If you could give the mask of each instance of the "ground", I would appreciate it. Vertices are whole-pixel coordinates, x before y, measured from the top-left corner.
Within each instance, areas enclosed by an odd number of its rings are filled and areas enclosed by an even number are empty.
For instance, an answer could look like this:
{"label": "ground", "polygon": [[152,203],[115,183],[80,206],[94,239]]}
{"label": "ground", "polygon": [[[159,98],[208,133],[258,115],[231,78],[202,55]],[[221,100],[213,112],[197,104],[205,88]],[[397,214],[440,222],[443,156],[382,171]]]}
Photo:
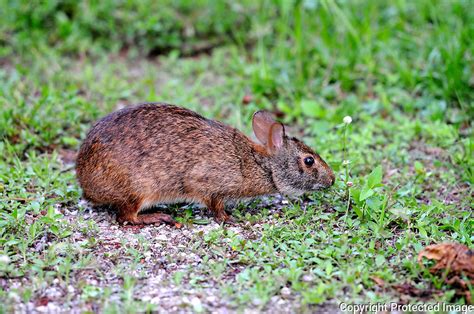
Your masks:
{"label": "ground", "polygon": [[[473,95],[472,2],[444,3],[434,7],[429,0],[392,6],[375,1],[363,2],[361,11],[370,23],[358,19],[359,10],[330,1],[294,3],[294,7],[274,7],[267,3],[257,10],[252,5],[232,6],[229,10],[203,2],[195,7],[196,15],[165,15],[181,22],[177,40],[165,22],[160,31],[150,14],[150,23],[133,24],[127,8],[106,9],[114,3],[102,2],[104,6],[71,13],[75,7],[44,7],[42,11],[12,7],[18,26],[11,19],[1,40],[8,43],[0,52],[0,312],[72,311],[77,312],[139,312],[155,310],[166,312],[319,312],[338,310],[338,303],[396,302],[400,303],[431,302],[467,303],[474,290],[446,283],[445,278],[429,272],[430,262],[417,263],[418,253],[428,245],[446,242],[462,243],[472,249],[474,221],[473,217],[474,143],[472,135]],[[251,135],[251,113],[266,108],[287,125],[288,132],[314,148],[335,170],[337,181],[331,189],[295,197],[276,195],[244,201],[230,209],[237,222],[235,226],[223,226],[214,222],[206,210],[189,204],[170,205],[152,209],[168,212],[184,225],[181,229],[160,225],[142,227],[117,225],[114,213],[104,208],[95,208],[83,200],[75,177],[74,162],[78,147],[94,121],[112,111],[144,101],[165,101],[195,110],[209,118],[218,119]],[[90,23],[96,19],[113,24],[118,19],[112,43],[106,24]],[[168,33],[165,45],[143,30]],[[223,16],[237,23],[232,37],[227,33],[232,26],[219,24]],[[199,19],[203,7],[215,13],[209,20]],[[43,30],[42,21],[59,25],[51,33]],[[193,31],[189,30],[195,18],[205,24]],[[139,15],[148,12],[147,6],[135,5]],[[187,36],[192,36],[192,44],[180,49]],[[35,37],[21,32],[27,28],[35,28]],[[124,29],[121,17],[130,23]],[[19,17],[28,15],[35,23]]]}

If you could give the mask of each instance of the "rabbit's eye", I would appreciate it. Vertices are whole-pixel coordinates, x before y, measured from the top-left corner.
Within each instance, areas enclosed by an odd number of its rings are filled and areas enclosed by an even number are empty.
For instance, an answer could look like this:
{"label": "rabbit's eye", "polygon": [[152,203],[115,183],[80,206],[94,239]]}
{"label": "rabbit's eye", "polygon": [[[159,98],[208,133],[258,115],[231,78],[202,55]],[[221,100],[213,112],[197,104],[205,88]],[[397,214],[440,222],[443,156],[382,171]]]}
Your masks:
{"label": "rabbit's eye", "polygon": [[314,163],[314,158],[310,156],[308,158],[307,156],[304,160],[305,165],[309,167],[311,167]]}

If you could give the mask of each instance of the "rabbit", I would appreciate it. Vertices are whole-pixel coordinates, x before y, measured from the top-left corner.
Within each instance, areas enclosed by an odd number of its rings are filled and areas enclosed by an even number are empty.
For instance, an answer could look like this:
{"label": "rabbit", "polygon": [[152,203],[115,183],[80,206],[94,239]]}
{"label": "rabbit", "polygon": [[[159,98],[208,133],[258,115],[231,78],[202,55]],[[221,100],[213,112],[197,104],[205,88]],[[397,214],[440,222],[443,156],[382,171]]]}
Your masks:
{"label": "rabbit", "polygon": [[335,176],[332,170],[324,160],[309,147],[297,139],[286,135],[284,125],[274,120],[268,111],[255,111],[252,120],[253,131],[260,144],[256,143],[237,129],[217,121],[208,119],[190,110],[176,106],[162,103],[147,103],[125,108],[107,115],[96,123],[88,133],[80,148],[76,163],[77,178],[83,191],[83,198],[97,205],[109,205],[116,210],[118,223],[143,224],[164,223],[180,227],[171,216],[163,213],[139,214],[142,210],[159,203],[191,202],[204,204],[213,214],[218,223],[233,223],[232,217],[225,212],[225,203],[238,200],[276,193],[296,195],[329,187],[334,184]]}

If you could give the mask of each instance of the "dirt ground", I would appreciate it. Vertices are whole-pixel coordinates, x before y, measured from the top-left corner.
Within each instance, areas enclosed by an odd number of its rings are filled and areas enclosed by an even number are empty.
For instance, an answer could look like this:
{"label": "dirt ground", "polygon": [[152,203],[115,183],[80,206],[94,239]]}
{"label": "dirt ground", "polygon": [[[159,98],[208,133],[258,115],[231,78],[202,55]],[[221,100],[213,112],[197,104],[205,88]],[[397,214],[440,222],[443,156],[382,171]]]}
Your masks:
{"label": "dirt ground", "polygon": [[[191,312],[234,313],[232,312],[257,313],[263,310],[273,313],[292,313],[296,310],[306,312],[309,308],[301,308],[301,300],[293,294],[289,288],[283,288],[280,294],[271,298],[270,302],[262,309],[259,304],[249,304],[247,309],[238,308],[218,290],[220,279],[204,272],[211,266],[199,267],[204,263],[212,263],[214,259],[232,258],[235,252],[225,250],[213,255],[203,241],[206,235],[211,231],[222,227],[205,215],[194,219],[209,219],[209,225],[187,224],[180,229],[165,225],[133,226],[122,226],[117,224],[113,213],[92,208],[83,200],[80,205],[86,207],[85,211],[72,210],[67,208],[58,208],[72,225],[79,226],[67,241],[74,246],[83,247],[93,255],[94,267],[72,270],[69,282],[57,279],[43,287],[40,298],[23,304],[18,296],[18,302],[15,308],[16,312],[44,312],[53,313],[62,312],[81,313],[85,311],[95,312],[114,303],[124,304],[124,272],[135,278],[132,294],[133,300],[156,305],[155,310],[162,312],[182,313]],[[262,226],[258,223],[250,226],[247,224],[225,227],[245,239],[255,239],[259,237]],[[83,300],[83,293],[77,293],[78,287],[110,288],[107,304],[102,303],[104,299]],[[225,270],[225,282],[232,285],[236,275],[246,266],[235,264]],[[264,206],[271,202],[275,211],[288,201],[281,197],[264,198],[259,206]],[[9,279],[10,289],[28,286],[34,278]],[[312,308],[311,312],[337,311],[338,307],[334,303]],[[80,226],[91,222],[95,223],[95,234],[86,234],[80,231]],[[36,244],[35,250],[46,250],[48,246],[48,239],[44,238]],[[198,287],[190,282],[196,277],[201,278]],[[198,215],[202,209],[194,208]],[[178,284],[176,277],[180,277]]]}

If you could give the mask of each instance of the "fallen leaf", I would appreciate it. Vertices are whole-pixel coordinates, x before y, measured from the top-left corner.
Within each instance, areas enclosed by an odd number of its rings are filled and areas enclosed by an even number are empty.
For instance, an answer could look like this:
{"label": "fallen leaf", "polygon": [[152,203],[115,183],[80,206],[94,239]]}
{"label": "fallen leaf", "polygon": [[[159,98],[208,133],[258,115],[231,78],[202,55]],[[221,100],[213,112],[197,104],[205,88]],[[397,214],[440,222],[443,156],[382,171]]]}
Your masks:
{"label": "fallen leaf", "polygon": [[385,286],[385,281],[379,277],[375,276],[370,276],[370,277],[378,286],[383,287]]}
{"label": "fallen leaf", "polygon": [[465,296],[468,303],[472,303],[471,294],[469,290],[469,285],[474,285],[474,250],[469,249],[467,246],[457,243],[442,243],[428,246],[421,251],[418,256],[418,263],[423,266],[422,261],[424,257],[430,260],[435,260],[437,263],[429,269],[431,273],[445,276],[444,281],[445,279],[446,284],[459,288],[456,292],[459,295]]}
{"label": "fallen leaf", "polygon": [[442,244],[430,245],[421,251],[418,256],[418,261],[422,266],[422,258],[425,257],[431,260],[436,260],[437,264],[430,268],[430,272],[436,273],[440,270],[448,270],[449,273],[456,275],[464,274],[470,278],[474,279],[474,251],[469,249],[467,246],[456,243],[444,243]]}
{"label": "fallen leaf", "polygon": [[40,306],[47,306],[50,301],[50,300],[47,296],[43,296],[36,299],[35,304],[35,305],[39,307]]}
{"label": "fallen leaf", "polygon": [[243,96],[242,103],[245,105],[250,103],[251,101],[252,103],[253,97],[251,95],[247,94]]}

